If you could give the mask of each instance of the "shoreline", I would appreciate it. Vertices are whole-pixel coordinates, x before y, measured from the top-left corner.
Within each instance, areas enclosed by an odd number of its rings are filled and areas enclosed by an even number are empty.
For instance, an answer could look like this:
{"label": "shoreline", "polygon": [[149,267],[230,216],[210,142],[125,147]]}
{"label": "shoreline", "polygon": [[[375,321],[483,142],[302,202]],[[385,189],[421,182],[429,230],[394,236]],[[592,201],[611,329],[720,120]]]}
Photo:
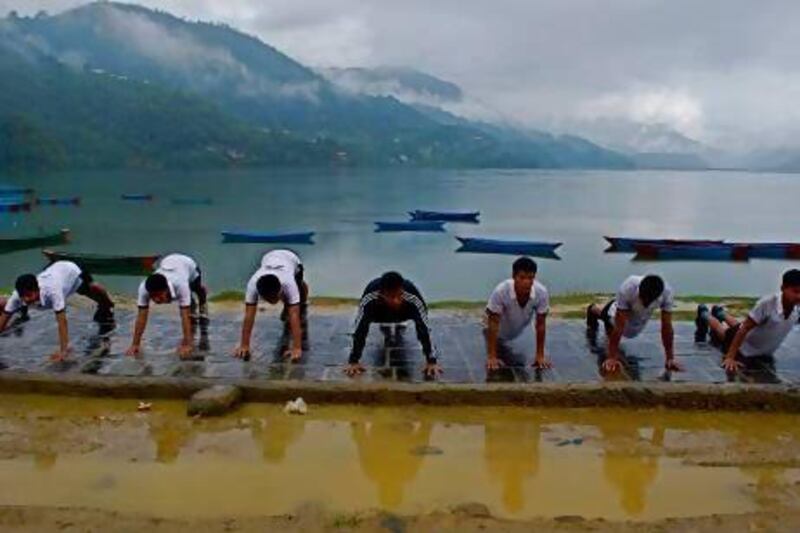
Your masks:
{"label": "shoreline", "polygon": [[[748,312],[759,298],[744,296],[730,296],[687,295],[676,297],[676,310],[672,313],[675,320],[694,320],[697,305],[722,303],[732,313],[742,316]],[[565,293],[550,295],[551,317],[565,319],[584,319],[586,307],[591,303],[603,303],[614,296],[610,293]],[[486,301],[478,300],[445,299],[427,302],[430,311],[442,311],[480,313],[485,309]],[[318,296],[311,295],[309,305],[329,311],[342,311],[355,308],[359,302],[359,298],[326,295]],[[220,309],[233,308],[245,299],[242,291],[226,290],[217,293],[209,297],[209,302]],[[126,298],[122,297],[119,302],[123,302]]]}
{"label": "shoreline", "polygon": [[147,400],[187,400],[197,392],[215,385],[228,385],[241,390],[241,400],[246,403],[281,403],[300,397],[315,405],[458,406],[564,408],[625,408],[629,409],[660,408],[687,411],[760,411],[790,413],[800,413],[800,387],[788,384],[618,382],[613,381],[558,383],[431,383],[371,382],[272,381],[247,378],[216,379],[212,378],[136,377],[10,372],[2,372],[0,376],[0,389],[9,394],[38,394],[42,395]]}

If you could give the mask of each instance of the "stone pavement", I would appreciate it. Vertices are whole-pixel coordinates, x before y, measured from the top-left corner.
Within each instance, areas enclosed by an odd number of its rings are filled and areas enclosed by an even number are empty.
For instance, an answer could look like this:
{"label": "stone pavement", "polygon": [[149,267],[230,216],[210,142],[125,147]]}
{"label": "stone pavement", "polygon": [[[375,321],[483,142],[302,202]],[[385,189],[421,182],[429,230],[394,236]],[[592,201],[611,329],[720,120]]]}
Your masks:
{"label": "stone pavement", "polygon": [[[330,311],[311,312],[308,344],[302,360],[295,364],[284,363],[280,355],[285,342],[282,323],[274,313],[260,313],[253,336],[253,358],[248,363],[237,360],[230,355],[237,343],[241,324],[240,313],[232,311],[212,312],[210,324],[196,329],[196,360],[180,361],[174,351],[180,338],[180,326],[176,309],[170,308],[151,312],[143,346],[143,356],[137,359],[123,356],[130,342],[135,310],[118,309],[116,329],[106,332],[91,320],[90,310],[70,307],[68,317],[74,353],[69,361],[54,364],[47,359],[57,345],[56,323],[49,312],[31,312],[31,319],[0,335],[0,371],[93,374],[103,376],[154,376],[324,381],[349,381],[342,371],[349,355],[353,313]],[[685,367],[685,372],[665,374],[657,319],[653,320],[642,338],[623,342],[626,358],[625,370],[618,375],[603,378],[597,369],[604,356],[605,336],[601,331],[595,340],[587,338],[584,323],[574,320],[551,320],[548,326],[547,351],[554,364],[554,369],[542,372],[530,368],[534,338],[532,330],[517,341],[515,359],[506,367],[487,376],[482,328],[478,314],[436,311],[431,316],[434,343],[444,372],[439,381],[452,383],[511,382],[529,382],[585,383],[603,380],[666,381],[697,383],[719,383],[731,380],[746,382],[800,384],[800,332],[794,331],[776,356],[774,365],[759,363],[735,376],[727,376],[719,366],[721,354],[713,346],[693,341],[693,323],[676,323],[675,352]],[[357,380],[423,382],[422,370],[424,362],[412,323],[399,340],[387,343],[378,326],[373,324],[362,361],[369,369]]]}

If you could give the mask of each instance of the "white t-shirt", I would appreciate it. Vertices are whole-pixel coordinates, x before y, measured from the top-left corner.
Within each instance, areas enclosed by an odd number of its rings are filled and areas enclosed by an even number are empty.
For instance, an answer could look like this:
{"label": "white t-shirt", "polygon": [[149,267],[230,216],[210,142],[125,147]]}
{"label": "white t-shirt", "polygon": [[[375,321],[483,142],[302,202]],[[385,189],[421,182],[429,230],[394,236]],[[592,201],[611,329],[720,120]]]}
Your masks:
{"label": "white t-shirt", "polygon": [[663,294],[647,307],[645,307],[639,297],[639,286],[644,276],[629,276],[622,284],[617,293],[615,301],[609,309],[609,316],[613,323],[617,310],[630,311],[623,333],[624,338],[634,338],[642,332],[656,309],[671,313],[675,306],[672,288],[665,281]]}
{"label": "white t-shirt", "polygon": [[[166,256],[160,261],[159,266],[155,273],[162,274],[166,278],[172,300],[177,301],[180,307],[189,307],[191,303],[191,295],[190,284],[200,276],[197,264],[192,258],[181,254],[171,254]],[[149,308],[150,296],[145,287],[146,280],[139,284],[137,304],[140,308]]]}
{"label": "white t-shirt", "polygon": [[300,257],[288,250],[275,250],[267,253],[263,256],[260,268],[252,275],[247,284],[245,299],[245,304],[254,305],[258,303],[259,295],[257,289],[257,282],[263,276],[272,274],[277,277],[281,285],[280,296],[286,305],[295,305],[300,303],[300,289],[295,279],[297,273],[301,265]]}
{"label": "white t-shirt", "polygon": [[532,322],[536,315],[543,315],[549,313],[549,295],[546,286],[535,280],[528,300],[524,306],[519,305],[515,291],[513,278],[502,282],[495,288],[490,297],[487,306],[487,310],[494,314],[499,315],[500,319],[499,339],[503,341],[510,341],[519,336]]}
{"label": "white t-shirt", "polygon": [[[52,309],[56,314],[65,310],[67,298],[76,292],[82,284],[81,276],[81,269],[74,263],[67,261],[57,261],[49,266],[37,276],[40,293],[40,300],[38,306],[43,309]],[[5,312],[14,313],[25,305],[16,289],[6,303]]]}
{"label": "white t-shirt", "polygon": [[772,355],[779,347],[800,319],[800,307],[795,306],[787,319],[784,315],[781,293],[761,298],[749,313],[749,317],[758,325],[749,331],[740,349],[741,354],[747,357],[763,355]]}

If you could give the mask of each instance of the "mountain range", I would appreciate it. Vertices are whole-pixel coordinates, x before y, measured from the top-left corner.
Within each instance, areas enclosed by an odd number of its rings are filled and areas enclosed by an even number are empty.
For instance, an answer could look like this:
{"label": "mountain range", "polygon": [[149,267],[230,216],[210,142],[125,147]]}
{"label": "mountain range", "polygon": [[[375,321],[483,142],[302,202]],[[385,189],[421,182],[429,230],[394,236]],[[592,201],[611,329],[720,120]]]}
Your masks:
{"label": "mountain range", "polygon": [[[0,21],[0,169],[20,171],[57,168],[178,168],[254,165],[346,165],[377,166],[400,165],[464,167],[633,168],[631,158],[578,137],[527,131],[463,118],[433,104],[442,101],[456,102],[464,98],[459,86],[410,69],[331,69],[321,72],[305,66],[258,39],[225,25],[191,21],[135,5],[98,1],[58,14],[21,17],[13,12]],[[368,90],[387,83],[396,89],[410,86],[429,99],[410,103],[385,90]]]}

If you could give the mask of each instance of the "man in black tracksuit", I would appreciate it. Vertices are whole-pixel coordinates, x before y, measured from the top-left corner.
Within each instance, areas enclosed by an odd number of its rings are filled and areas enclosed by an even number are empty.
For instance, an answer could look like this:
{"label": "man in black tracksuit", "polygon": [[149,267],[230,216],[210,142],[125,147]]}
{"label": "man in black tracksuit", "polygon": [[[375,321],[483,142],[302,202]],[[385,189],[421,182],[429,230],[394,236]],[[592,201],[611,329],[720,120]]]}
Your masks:
{"label": "man in black tracksuit", "polygon": [[433,352],[427,315],[427,308],[423,298],[418,289],[410,281],[406,280],[397,272],[388,272],[369,283],[362,296],[355,323],[355,331],[353,337],[353,345],[348,365],[345,371],[350,377],[364,372],[364,367],[359,363],[366,341],[370,324],[374,322],[381,323],[398,323],[414,320],[418,337],[426,357],[425,376],[436,377],[441,371]]}

